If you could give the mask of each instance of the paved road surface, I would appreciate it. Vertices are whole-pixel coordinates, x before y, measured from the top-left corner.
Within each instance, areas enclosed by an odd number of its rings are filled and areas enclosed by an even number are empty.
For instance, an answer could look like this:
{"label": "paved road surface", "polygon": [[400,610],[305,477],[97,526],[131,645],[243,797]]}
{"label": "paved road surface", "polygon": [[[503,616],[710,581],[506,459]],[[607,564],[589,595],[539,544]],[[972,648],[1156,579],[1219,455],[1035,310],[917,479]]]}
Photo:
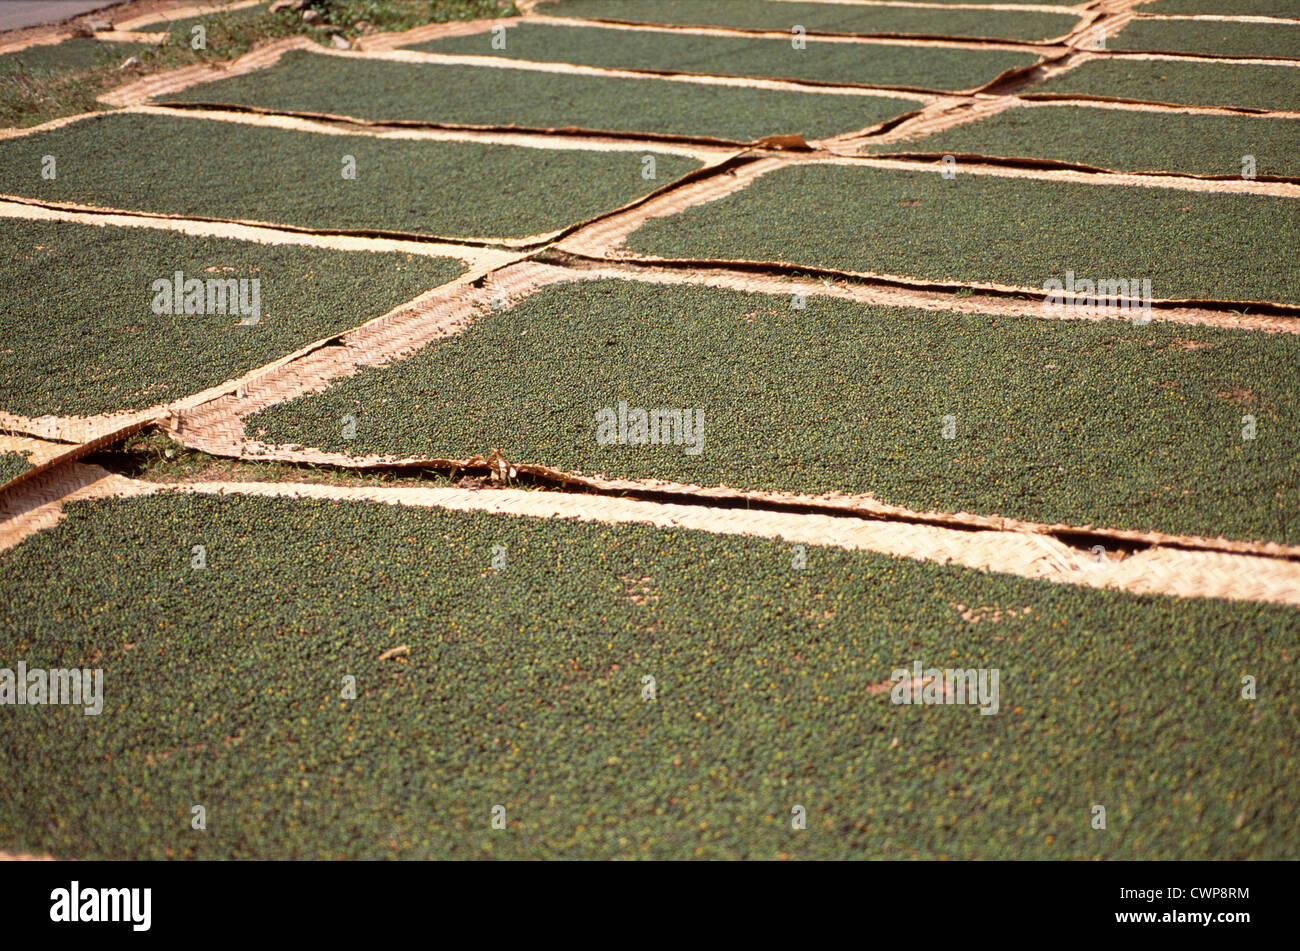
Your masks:
{"label": "paved road surface", "polygon": [[0,4],[0,31],[12,30],[26,27],[58,22],[67,18],[112,5],[113,0],[3,0]]}

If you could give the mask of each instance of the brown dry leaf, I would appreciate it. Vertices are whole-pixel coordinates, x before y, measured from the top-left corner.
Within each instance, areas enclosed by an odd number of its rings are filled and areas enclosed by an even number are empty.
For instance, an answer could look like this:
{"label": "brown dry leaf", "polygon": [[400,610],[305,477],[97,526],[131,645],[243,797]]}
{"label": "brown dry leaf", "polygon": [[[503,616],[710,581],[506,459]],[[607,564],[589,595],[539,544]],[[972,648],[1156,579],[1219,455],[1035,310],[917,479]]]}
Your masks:
{"label": "brown dry leaf", "polygon": [[1256,402],[1256,395],[1249,389],[1238,387],[1234,387],[1230,390],[1217,388],[1213,391],[1215,395],[1223,399],[1242,405],[1247,405]]}
{"label": "brown dry leaf", "polygon": [[660,599],[653,578],[649,577],[637,578],[633,576],[620,576],[620,580],[623,582],[624,594],[633,604],[640,606],[657,603]]}
{"label": "brown dry leaf", "polygon": [[993,606],[982,606],[975,608],[968,608],[964,603],[950,603],[950,607],[959,612],[963,619],[971,623],[992,622],[996,623],[1006,618],[1013,618],[1026,616],[1032,613],[1032,608],[1027,606],[1020,610]]}

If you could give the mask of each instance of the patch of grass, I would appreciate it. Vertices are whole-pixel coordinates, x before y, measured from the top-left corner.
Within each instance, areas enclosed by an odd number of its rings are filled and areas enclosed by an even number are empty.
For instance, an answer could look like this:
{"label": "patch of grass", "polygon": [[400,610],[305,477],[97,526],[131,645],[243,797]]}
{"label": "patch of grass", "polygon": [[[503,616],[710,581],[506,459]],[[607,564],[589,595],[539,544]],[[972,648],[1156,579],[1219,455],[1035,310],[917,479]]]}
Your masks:
{"label": "patch of grass", "polygon": [[324,24],[339,27],[353,34],[358,21],[364,21],[380,32],[399,32],[430,23],[514,16],[520,14],[514,0],[330,0],[317,6],[322,14]]}
{"label": "patch of grass", "polygon": [[[167,496],[69,504],[65,521],[0,557],[0,650],[11,666],[103,668],[103,714],[46,706],[6,718],[0,754],[0,848],[81,858],[763,858],[1280,859],[1295,854],[1298,769],[1292,748],[1297,667],[1283,659],[1300,632],[1297,611],[1262,605],[1119,595],[810,546],[804,571],[792,570],[788,544],[683,531],[408,509],[378,504]],[[985,717],[973,706],[891,704],[890,676],[919,660],[923,666],[997,669],[999,713]],[[1270,685],[1254,703],[1239,698],[1244,674]],[[1092,804],[1105,803],[1110,833],[1089,826]],[[190,830],[191,806],[206,806],[207,831]],[[808,829],[791,830],[793,806],[806,808]],[[505,806],[506,830],[492,830],[493,806]],[[492,570],[493,546],[506,546],[506,568]],[[202,544],[207,568],[191,569],[192,546]],[[644,677],[655,678],[655,701],[642,700]],[[344,677],[355,677],[356,699],[343,699]]]}
{"label": "patch of grass", "polygon": [[15,73],[22,73],[32,79],[46,78],[63,71],[82,71],[107,66],[118,66],[130,56],[137,55],[151,44],[101,41],[86,37],[73,37],[54,44],[39,45],[0,55],[0,76],[8,77]]}
{"label": "patch of grass", "polygon": [[[357,325],[457,276],[464,268],[460,261],[392,253],[355,253],[192,236],[154,230],[28,221],[0,218],[0,314],[0,408],[21,415],[82,415],[161,404],[238,376],[314,340]],[[178,269],[188,278],[260,280],[260,321],[244,327],[240,313],[178,315],[153,313],[154,280],[171,280]]]}
{"label": "patch of grass", "polygon": [[[195,38],[194,27],[201,26],[205,35],[204,42],[211,46],[210,37],[215,33],[218,47],[223,47],[247,44],[249,49],[257,40],[255,33],[273,25],[277,34],[294,27],[306,32],[310,26],[302,21],[300,11],[278,11],[274,16],[269,13],[270,2],[231,10],[217,9],[181,19],[155,22],[139,27],[144,32],[167,32],[169,36],[167,43],[179,48],[183,47],[192,49]],[[214,52],[200,49],[194,52]]]}
{"label": "patch of grass", "polygon": [[169,30],[174,42],[190,43],[193,25],[202,24],[211,31],[212,25],[241,39],[248,28],[264,29],[267,24],[285,21],[300,33],[320,40],[336,33],[352,39],[373,32],[399,32],[426,24],[475,19],[516,16],[519,12],[513,0],[316,0],[311,6],[322,17],[319,25],[302,22],[300,11],[280,11],[277,17],[269,14],[269,4],[227,12],[208,13],[193,17],[144,27],[149,30]]}
{"label": "patch of grass", "polygon": [[[351,39],[363,34],[355,25],[362,19],[380,31],[404,30],[424,23],[518,14],[512,3],[503,9],[493,0],[338,0],[322,10],[324,22],[319,26],[307,25],[295,11],[270,12],[268,4],[231,11],[219,11],[182,20],[145,26],[143,31],[170,33],[165,45],[115,43],[79,37],[54,46],[38,47],[0,57],[0,126],[23,127],[39,124],[59,117],[99,110],[96,97],[124,82],[161,71],[201,62],[214,62],[232,59],[267,41],[293,35],[304,35],[324,43],[334,31]],[[194,25],[204,26],[204,49],[193,49]],[[123,72],[119,67],[132,54],[141,64]]]}
{"label": "patch of grass", "polygon": [[1030,41],[1062,37],[1080,21],[1073,15],[1035,12],[940,10],[862,6],[812,2],[772,2],[768,0],[561,0],[538,11],[557,16],[624,21],[787,31],[797,24],[808,32],[859,33],[890,33],[920,35],[948,35]]}
{"label": "patch of grass", "polygon": [[520,22],[507,29],[505,50],[492,49],[493,33],[447,38],[417,45],[412,48],[435,53],[493,56],[618,68],[793,79],[951,90],[971,88],[984,84],[1006,69],[1032,64],[1039,58],[1031,54],[991,50],[875,44],[869,46],[808,40],[804,49],[796,49],[789,40],[728,37],[639,31],[593,27],[577,28]]}
{"label": "patch of grass", "polygon": [[1300,58],[1300,24],[1173,20],[1169,21],[1135,20],[1125,26],[1117,36],[1107,38],[1107,46],[1113,49],[1170,52],[1188,52],[1224,56],[1247,56]]}
{"label": "patch of grass", "polygon": [[[874,147],[873,152],[973,153],[991,156],[1051,159],[1128,172],[1163,170],[1205,175],[1241,175],[1244,154],[1256,157],[1256,175],[1300,176],[1300,122],[1293,120],[1146,112],[1073,106],[1012,108],[977,122],[954,127],[921,139]],[[1178,149],[1170,149],[1170,142],[1178,142]]]}
{"label": "patch of grass", "polygon": [[[0,192],[155,212],[271,222],[324,229],[397,231],[434,236],[524,236],[553,231],[625,204],[698,167],[695,160],[664,154],[655,155],[657,179],[644,180],[640,153],[537,149],[463,142],[437,142],[298,132],[197,118],[118,113],[96,117],[30,136],[0,142]],[[42,155],[58,156],[58,179],[45,181],[40,175]],[[355,158],[356,179],[343,179],[343,156]],[[200,170],[193,174],[177,175],[177,168]]]}
{"label": "patch of grass", "polygon": [[[464,332],[383,368],[367,368],[324,391],[269,408],[245,423],[250,436],[349,453],[457,457],[500,449],[508,459],[623,477],[801,492],[865,492],[914,508],[1006,515],[1044,522],[1300,542],[1300,339],[1163,324],[1067,322],[884,308],[810,296],[801,310],[786,296],[609,281],[547,287],[512,309],[480,317]],[[599,445],[595,412],[621,403],[634,408],[698,408],[704,413],[702,452],[688,455],[682,445]],[[355,439],[343,441],[337,421],[346,414],[357,418]],[[1241,439],[1245,414],[1257,417],[1256,439]],[[942,438],[946,416],[953,417],[954,439]]]}
{"label": "patch of grass", "polygon": [[770,135],[800,133],[810,140],[864,128],[920,107],[916,100],[688,83],[651,77],[643,79],[573,75],[516,69],[323,58],[305,51],[292,51],[267,70],[196,86],[170,97],[166,101],[219,102],[293,111],[327,112],[372,120],[414,120],[467,125],[516,126],[522,128],[570,128],[712,137],[748,142]]}
{"label": "patch of grass", "polygon": [[1290,268],[1261,268],[1259,264],[1300,241],[1300,202],[1267,196],[1202,193],[1160,188],[1134,188],[967,174],[946,180],[935,172],[891,170],[854,166],[800,165],[765,174],[737,194],[648,223],[627,240],[631,250],[668,257],[746,259],[965,282],[986,281],[1041,288],[1048,279],[1064,281],[1068,271],[1093,279],[1149,278],[1153,297],[1300,302],[1300,275]]}
{"label": "patch of grass", "polygon": [[122,72],[119,68],[128,57],[146,58],[156,51],[146,45],[103,42],[87,38],[73,38],[54,45],[39,46],[0,56],[0,125],[7,127],[26,127],[64,116],[93,111],[99,107],[94,98],[126,79],[136,78],[136,71]]}
{"label": "patch of grass", "polygon": [[1292,111],[1300,100],[1300,68],[1277,65],[1146,60],[1108,58],[1089,61],[1025,91],[1031,93],[1076,94],[1190,105],[1229,106]]}
{"label": "patch of grass", "polygon": [[0,452],[0,485],[4,484],[31,468],[26,455],[20,452]]}

